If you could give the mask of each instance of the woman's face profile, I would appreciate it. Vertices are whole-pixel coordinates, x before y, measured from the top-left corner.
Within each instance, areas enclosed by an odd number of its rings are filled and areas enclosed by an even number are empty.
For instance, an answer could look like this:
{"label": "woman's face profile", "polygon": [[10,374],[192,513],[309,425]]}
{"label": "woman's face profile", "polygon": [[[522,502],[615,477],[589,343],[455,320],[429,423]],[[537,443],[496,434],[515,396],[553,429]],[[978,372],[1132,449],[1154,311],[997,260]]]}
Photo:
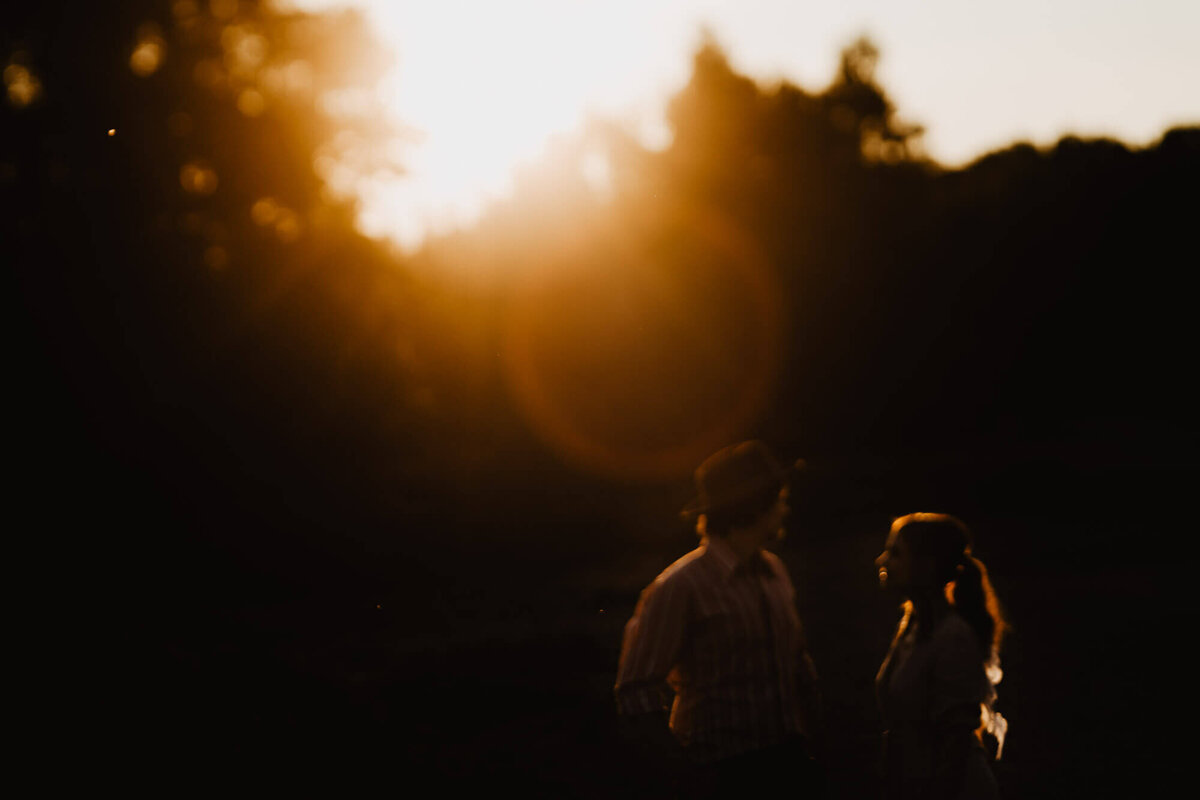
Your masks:
{"label": "woman's face profile", "polygon": [[898,530],[889,535],[884,551],[879,555],[875,561],[878,571],[879,584],[882,589],[906,593],[911,587],[912,575],[911,552],[907,543]]}

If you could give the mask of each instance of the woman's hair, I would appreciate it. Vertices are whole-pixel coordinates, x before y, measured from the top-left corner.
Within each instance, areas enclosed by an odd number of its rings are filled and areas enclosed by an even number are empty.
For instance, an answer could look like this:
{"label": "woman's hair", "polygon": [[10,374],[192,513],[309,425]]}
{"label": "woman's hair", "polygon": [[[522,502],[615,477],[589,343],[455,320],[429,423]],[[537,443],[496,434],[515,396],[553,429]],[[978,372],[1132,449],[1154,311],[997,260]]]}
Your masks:
{"label": "woman's hair", "polygon": [[[932,559],[935,580],[939,586],[951,584],[947,597],[959,615],[965,619],[978,636],[983,660],[987,663],[998,650],[1009,625],[1005,619],[983,563],[972,555],[973,536],[962,520],[947,514],[915,513],[895,519],[891,529],[893,534],[902,536],[912,555]],[[905,628],[909,615],[906,608],[906,618],[900,628]]]}

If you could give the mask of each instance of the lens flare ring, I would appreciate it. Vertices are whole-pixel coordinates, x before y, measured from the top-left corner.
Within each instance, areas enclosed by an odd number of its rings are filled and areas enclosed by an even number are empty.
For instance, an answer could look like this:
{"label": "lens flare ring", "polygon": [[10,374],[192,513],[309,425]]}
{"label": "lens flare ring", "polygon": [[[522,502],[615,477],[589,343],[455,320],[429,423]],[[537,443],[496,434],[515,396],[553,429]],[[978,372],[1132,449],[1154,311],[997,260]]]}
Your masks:
{"label": "lens flare ring", "polygon": [[[512,398],[535,433],[564,459],[588,471],[620,479],[673,480],[686,475],[708,454],[746,433],[766,407],[774,394],[782,358],[784,328],[780,286],[774,267],[752,236],[721,212],[695,207],[678,211],[671,227],[674,253],[697,254],[696,269],[672,275],[663,263],[680,264],[680,259],[660,259],[636,270],[614,258],[602,265],[593,264],[588,275],[549,276],[538,270],[514,295],[508,309],[502,352],[503,366]],[[657,265],[660,282],[647,278]]]}

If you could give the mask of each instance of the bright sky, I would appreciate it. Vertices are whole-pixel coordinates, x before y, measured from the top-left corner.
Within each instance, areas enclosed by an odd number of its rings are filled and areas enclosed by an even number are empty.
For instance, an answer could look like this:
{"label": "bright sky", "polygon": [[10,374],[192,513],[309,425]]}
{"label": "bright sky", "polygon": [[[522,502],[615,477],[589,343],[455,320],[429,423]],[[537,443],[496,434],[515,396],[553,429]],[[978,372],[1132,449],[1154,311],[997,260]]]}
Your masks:
{"label": "bright sky", "polygon": [[1171,125],[1200,122],[1200,0],[1008,0],[988,3],[951,0],[406,0],[295,0],[291,3],[310,10],[350,5],[364,9],[379,40],[396,48],[397,64],[379,91],[398,119],[424,133],[424,141],[402,151],[408,176],[361,182],[363,231],[415,246],[426,232],[469,222],[489,198],[505,194],[514,165],[535,159],[552,134],[574,131],[589,112],[626,119],[651,145],[666,143],[661,115],[667,98],[685,82],[702,26],[709,26],[737,69],[765,81],[785,77],[814,92],[830,83],[841,47],[865,32],[881,49],[878,78],[905,120],[925,125],[926,152],[951,167],[1020,138],[1047,146],[1066,133],[1113,136],[1135,145],[1149,144]]}

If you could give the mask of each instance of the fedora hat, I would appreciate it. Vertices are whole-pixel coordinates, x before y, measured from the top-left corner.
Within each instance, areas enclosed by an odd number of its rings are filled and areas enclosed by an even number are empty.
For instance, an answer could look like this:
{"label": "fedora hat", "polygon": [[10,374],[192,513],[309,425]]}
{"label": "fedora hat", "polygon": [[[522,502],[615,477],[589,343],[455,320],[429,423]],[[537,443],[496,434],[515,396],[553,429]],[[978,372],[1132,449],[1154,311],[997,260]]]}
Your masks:
{"label": "fedora hat", "polygon": [[695,470],[694,477],[697,495],[681,512],[682,517],[691,518],[714,511],[733,508],[773,487],[783,488],[793,474],[804,466],[804,460],[798,460],[788,468],[780,464],[765,443],[759,440],[750,440],[723,448],[709,457]]}

